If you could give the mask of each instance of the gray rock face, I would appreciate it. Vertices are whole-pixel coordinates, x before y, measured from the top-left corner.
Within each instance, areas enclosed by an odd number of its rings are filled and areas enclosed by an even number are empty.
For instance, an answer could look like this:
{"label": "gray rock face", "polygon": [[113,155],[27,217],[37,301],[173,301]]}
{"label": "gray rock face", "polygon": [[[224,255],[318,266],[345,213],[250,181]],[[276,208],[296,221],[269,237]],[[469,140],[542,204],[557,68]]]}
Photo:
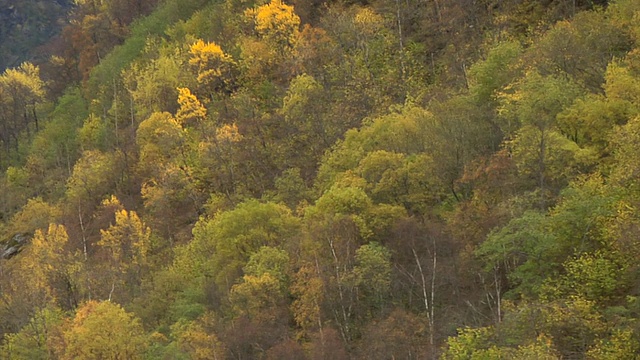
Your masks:
{"label": "gray rock face", "polygon": [[22,248],[27,242],[30,238],[30,234],[23,233],[19,233],[14,235],[6,244],[0,246],[0,259],[8,259],[14,256],[22,250]]}

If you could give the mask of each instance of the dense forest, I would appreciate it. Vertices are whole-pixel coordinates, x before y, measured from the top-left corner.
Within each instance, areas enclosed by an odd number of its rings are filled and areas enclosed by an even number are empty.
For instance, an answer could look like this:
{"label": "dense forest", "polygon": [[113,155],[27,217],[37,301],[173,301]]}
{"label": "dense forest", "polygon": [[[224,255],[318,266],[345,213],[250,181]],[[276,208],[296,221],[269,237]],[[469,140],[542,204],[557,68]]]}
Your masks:
{"label": "dense forest", "polygon": [[640,351],[640,1],[632,0],[151,0],[0,1],[0,113],[0,359],[617,359],[637,359]]}
{"label": "dense forest", "polygon": [[66,13],[70,8],[73,0],[32,0],[26,1],[0,0],[0,69],[19,65],[22,61],[29,60],[34,61],[45,60],[49,51],[45,45],[53,36],[59,34],[65,23]]}

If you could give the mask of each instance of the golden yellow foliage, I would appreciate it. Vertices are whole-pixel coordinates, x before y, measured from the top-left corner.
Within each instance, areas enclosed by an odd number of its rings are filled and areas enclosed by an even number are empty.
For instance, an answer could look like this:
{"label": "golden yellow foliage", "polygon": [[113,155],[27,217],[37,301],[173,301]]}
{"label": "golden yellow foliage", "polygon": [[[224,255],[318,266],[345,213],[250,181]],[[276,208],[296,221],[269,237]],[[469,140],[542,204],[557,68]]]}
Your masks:
{"label": "golden yellow foliage", "polygon": [[235,123],[230,125],[226,124],[216,129],[216,141],[219,143],[232,143],[240,141],[242,139],[242,135],[239,132],[237,127]]}
{"label": "golden yellow foliage", "polygon": [[354,18],[354,23],[363,33],[368,36],[372,36],[384,28],[384,20],[382,16],[376,13],[368,8],[359,9]]}
{"label": "golden yellow foliage", "polygon": [[147,340],[139,320],[116,304],[108,301],[101,302],[89,301],[82,305],[78,310],[71,326],[64,334],[66,348],[62,359],[73,359],[77,360],[90,359],[142,359],[147,345]]}
{"label": "golden yellow foliage", "polygon": [[279,313],[277,308],[283,302],[285,294],[283,293],[280,282],[273,276],[269,273],[265,273],[260,276],[245,275],[242,282],[233,286],[229,295],[229,299],[233,306],[234,311],[238,314],[247,316],[252,319],[267,322],[272,322],[276,320]]}
{"label": "golden yellow foliage", "polygon": [[25,254],[19,258],[19,261],[15,264],[18,275],[22,284],[28,284],[31,291],[29,295],[30,299],[22,298],[21,301],[33,301],[35,305],[44,306],[47,302],[55,300],[55,294],[51,284],[55,276],[64,270],[62,265],[64,261],[62,250],[68,240],[68,236],[65,227],[62,225],[50,224],[46,233],[41,230],[36,230],[35,234]]}
{"label": "golden yellow foliage", "polygon": [[206,109],[194,94],[187,88],[178,88],[178,102],[180,106],[176,114],[176,120],[182,125],[201,122],[206,118]]}
{"label": "golden yellow foliage", "polygon": [[190,47],[190,56],[189,63],[195,70],[197,74],[197,80],[209,94],[222,91],[230,91],[235,80],[235,76],[236,64],[232,57],[224,52],[219,45],[212,43],[199,40]]}
{"label": "golden yellow foliage", "polygon": [[314,330],[322,326],[321,315],[321,305],[323,301],[325,289],[323,281],[319,277],[315,268],[310,264],[305,264],[298,272],[295,276],[294,282],[291,288],[291,292],[295,299],[290,307],[297,325],[301,328],[299,336],[302,337],[306,336]]}
{"label": "golden yellow foliage", "polygon": [[116,223],[105,230],[101,230],[101,239],[97,244],[108,249],[115,262],[123,262],[121,266],[126,267],[132,264],[137,265],[142,264],[146,257],[149,248],[150,234],[150,229],[143,224],[135,211],[128,211],[124,209],[115,212]]}
{"label": "golden yellow foliage", "polygon": [[225,355],[225,350],[224,346],[219,340],[214,331],[216,320],[213,313],[207,312],[195,321],[179,327],[175,326],[172,332],[177,332],[178,342],[181,349],[186,352],[195,360],[208,360],[223,359]]}
{"label": "golden yellow foliage", "polygon": [[250,9],[245,12],[245,16],[255,19],[255,29],[259,35],[267,39],[272,40],[279,45],[292,46],[295,42],[299,33],[300,19],[295,13],[293,6],[286,5],[279,0],[273,0],[268,4],[261,6],[256,9]]}

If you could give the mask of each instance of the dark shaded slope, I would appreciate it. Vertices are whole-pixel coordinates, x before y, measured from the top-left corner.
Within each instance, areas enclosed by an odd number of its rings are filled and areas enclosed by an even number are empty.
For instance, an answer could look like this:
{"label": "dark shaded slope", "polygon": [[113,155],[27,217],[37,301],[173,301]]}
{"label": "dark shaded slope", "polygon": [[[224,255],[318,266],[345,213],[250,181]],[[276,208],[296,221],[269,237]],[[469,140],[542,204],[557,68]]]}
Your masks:
{"label": "dark shaded slope", "polygon": [[64,24],[64,19],[72,5],[72,0],[58,0],[54,1],[34,0],[17,1],[13,0],[0,0],[0,70],[9,67],[13,67],[26,60],[32,60],[36,54],[36,48],[44,43],[60,31]]}

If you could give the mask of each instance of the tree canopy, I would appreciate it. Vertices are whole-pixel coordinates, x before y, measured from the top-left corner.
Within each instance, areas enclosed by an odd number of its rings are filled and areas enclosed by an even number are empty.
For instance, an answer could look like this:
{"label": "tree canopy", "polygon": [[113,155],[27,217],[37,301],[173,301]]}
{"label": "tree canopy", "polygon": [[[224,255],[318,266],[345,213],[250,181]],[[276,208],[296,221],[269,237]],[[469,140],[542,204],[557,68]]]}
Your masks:
{"label": "tree canopy", "polygon": [[640,348],[640,291],[638,287],[640,248],[640,5],[637,0],[372,1],[102,0],[0,2],[0,216],[0,359],[635,359]]}

